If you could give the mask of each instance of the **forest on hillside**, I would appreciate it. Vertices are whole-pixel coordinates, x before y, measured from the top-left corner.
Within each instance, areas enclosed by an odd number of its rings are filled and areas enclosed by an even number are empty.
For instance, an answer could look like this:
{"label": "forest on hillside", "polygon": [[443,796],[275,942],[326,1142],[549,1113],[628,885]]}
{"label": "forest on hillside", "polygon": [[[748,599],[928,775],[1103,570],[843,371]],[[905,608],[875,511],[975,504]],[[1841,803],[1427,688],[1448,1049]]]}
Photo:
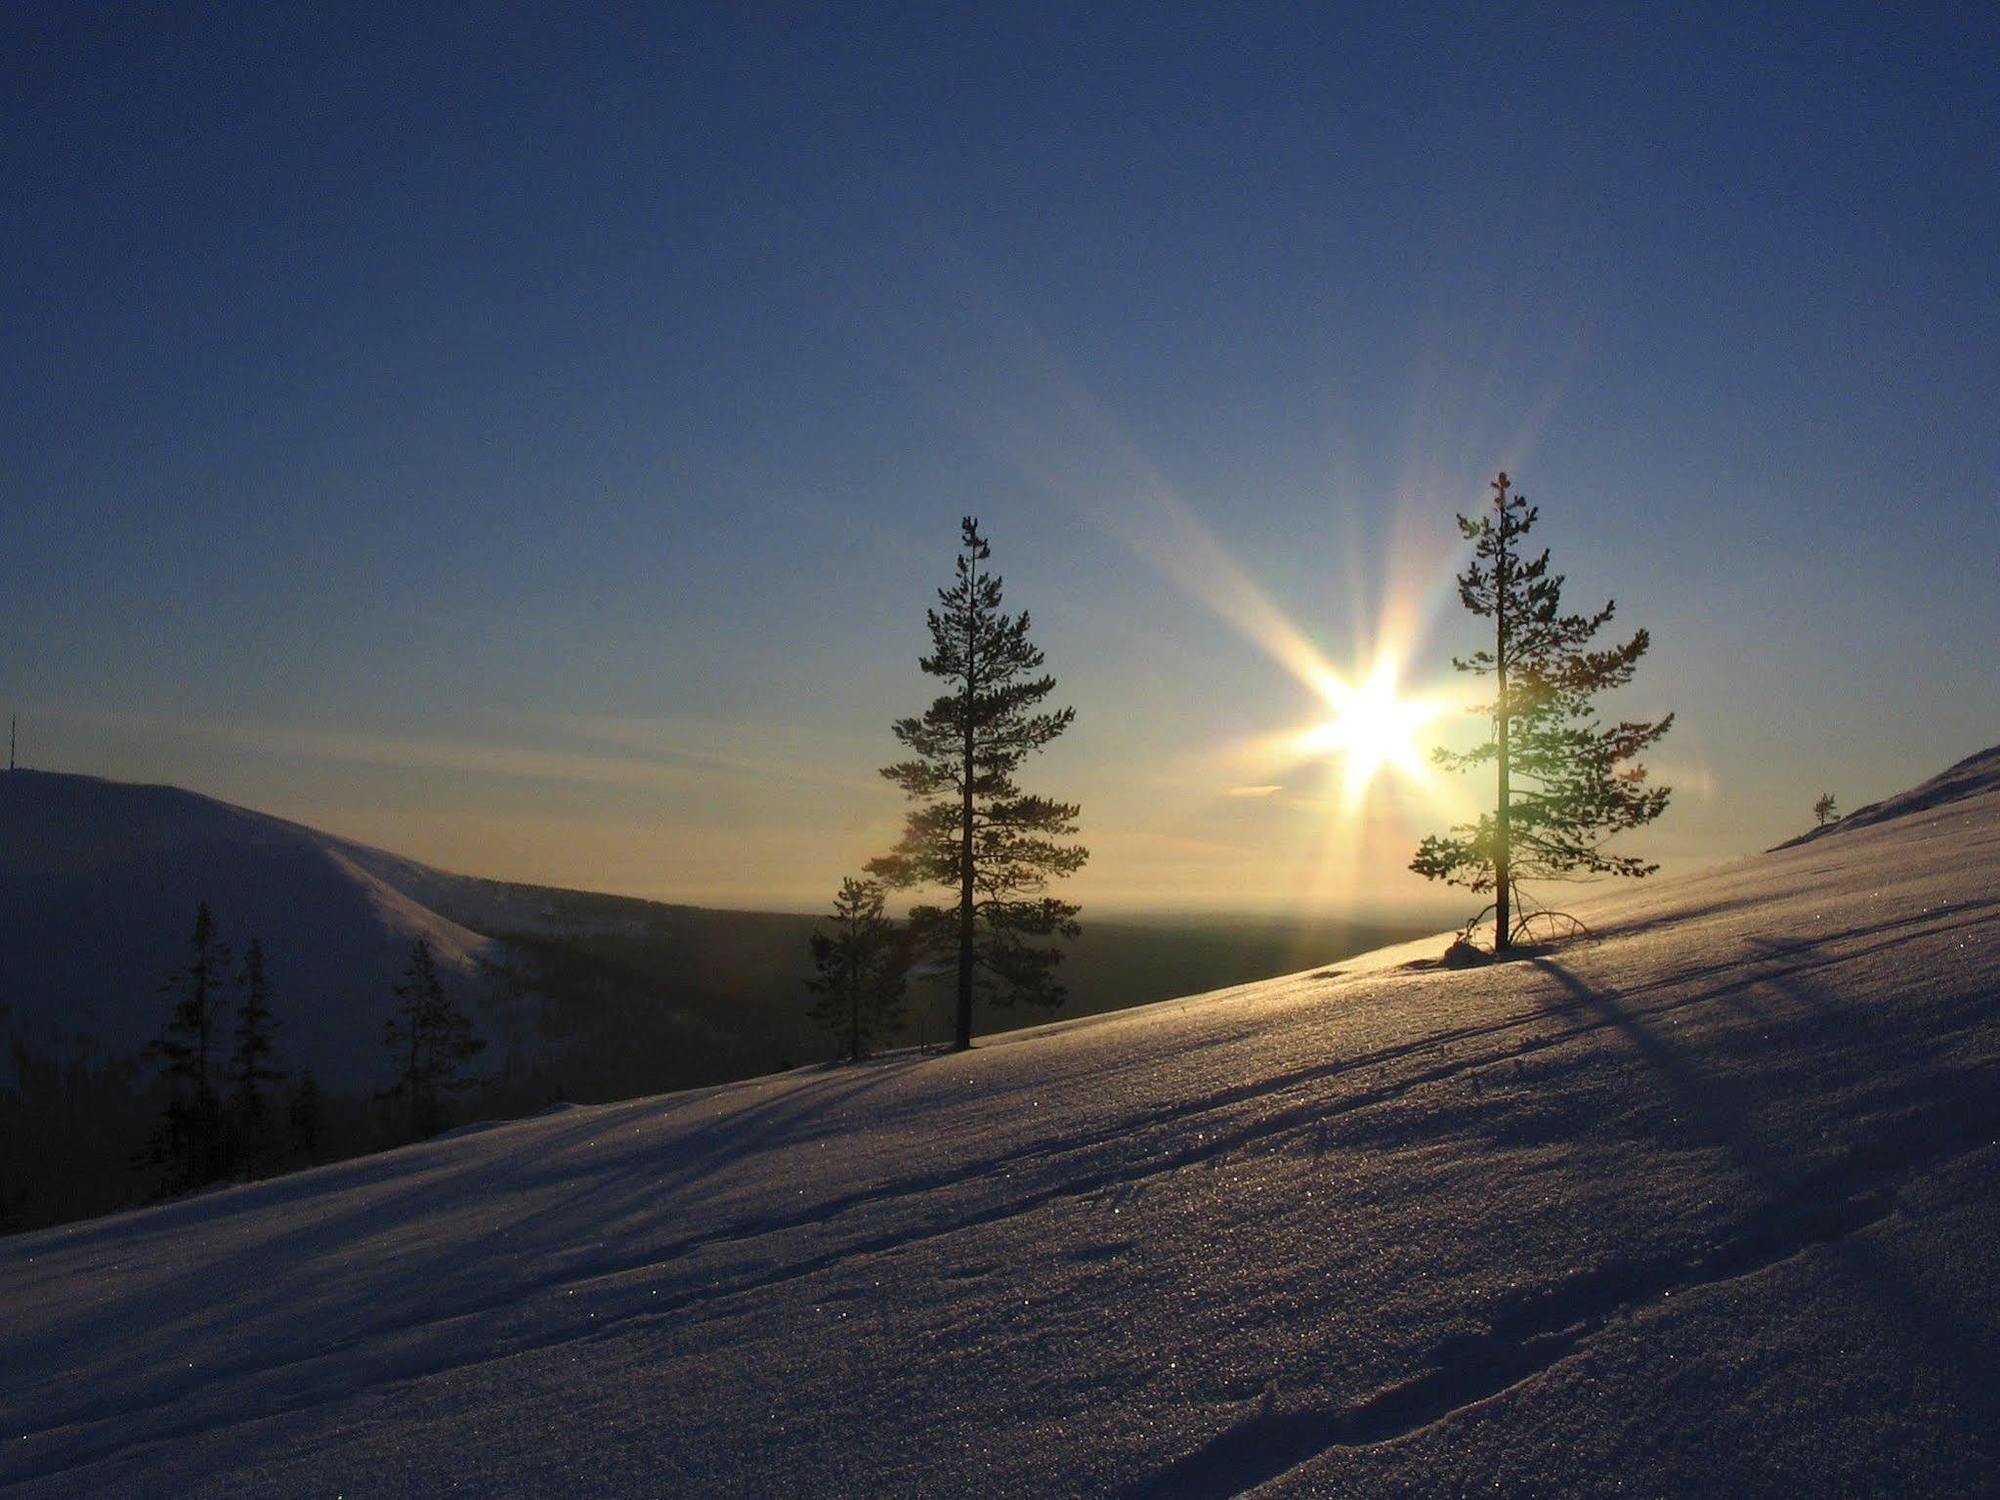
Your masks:
{"label": "forest on hillside", "polygon": [[[447,1124],[518,1117],[562,1102],[600,1103],[831,1061],[838,1045],[807,1013],[808,939],[823,919],[795,914],[693,910],[577,893],[601,920],[584,930],[502,933],[502,956],[462,998],[487,1047],[468,1071],[474,1086],[449,1100]],[[14,1086],[0,1089],[0,1228],[16,1232],[139,1205],[160,1195],[159,1170],[145,1159],[148,1138],[174,1094],[141,1055],[112,1055],[84,1041],[59,1050],[33,1046],[9,1026],[0,1006],[0,1029]],[[1408,922],[1203,916],[1094,921],[1070,947],[1064,1017],[1101,1013],[1303,969],[1439,929],[1442,919]],[[368,1095],[322,1091],[310,1131],[295,1132],[287,1115],[305,1059],[283,1051],[284,975],[272,974],[278,1058],[289,1076],[274,1092],[286,1139],[259,1172],[309,1165],[401,1144],[407,1135],[391,1104]],[[908,1028],[889,1045],[941,1045],[950,1033],[945,983],[920,976],[913,987]],[[1049,1016],[982,1008],[981,1032],[1041,1022]],[[165,997],[136,999],[167,1017]],[[383,1082],[394,1072],[385,1048]]]}

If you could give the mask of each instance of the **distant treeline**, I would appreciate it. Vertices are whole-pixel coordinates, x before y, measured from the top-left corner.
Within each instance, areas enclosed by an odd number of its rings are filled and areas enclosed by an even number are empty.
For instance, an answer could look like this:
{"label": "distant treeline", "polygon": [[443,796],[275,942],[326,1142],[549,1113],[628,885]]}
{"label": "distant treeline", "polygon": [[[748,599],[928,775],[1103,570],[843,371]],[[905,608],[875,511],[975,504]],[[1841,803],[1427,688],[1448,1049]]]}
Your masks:
{"label": "distant treeline", "polygon": [[[479,982],[462,987],[466,1012],[488,1045],[464,1072],[470,1086],[440,1099],[439,1129],[472,1120],[519,1118],[558,1102],[597,1103],[714,1083],[832,1059],[840,1045],[804,1004],[815,917],[773,913],[664,911],[655,923],[631,921],[623,903],[616,930],[505,934]],[[59,1050],[33,1047],[16,1034],[7,1041],[12,1085],[0,1086],[0,1223],[7,1231],[35,1228],[144,1204],[161,1193],[161,1167],[146,1160],[149,1140],[174,1096],[160,1066],[139,1055],[112,1056],[81,1042]],[[1089,1015],[1310,967],[1447,926],[1439,915],[1415,924],[1207,917],[1093,923],[1075,943],[1067,961],[1068,1015]],[[411,1138],[407,1100],[319,1089],[310,1131],[294,1125],[296,1095],[310,1058],[289,1057],[284,1048],[287,996],[282,972],[268,975],[277,1060],[288,1076],[271,1088],[273,1136],[265,1156],[231,1170],[226,1180],[247,1179],[393,1147]],[[912,983],[901,1044],[939,1044],[952,1034],[951,978],[919,975]],[[993,1009],[978,1017],[982,1032],[1038,1023],[1042,1016]],[[361,1041],[380,1051],[380,1085],[389,1086],[396,1071],[378,1035]],[[176,996],[135,997],[165,1020]]]}
{"label": "distant treeline", "polygon": [[363,1098],[336,1097],[321,1087],[309,1060],[295,1072],[281,1066],[284,1000],[254,936],[238,964],[205,901],[195,914],[185,961],[160,984],[162,1020],[157,1036],[137,1055],[104,1057],[90,1044],[78,1043],[61,1059],[40,1055],[18,1034],[7,1039],[14,1085],[0,1088],[0,1231],[29,1228],[195,1191],[221,1182],[249,1180],[434,1134],[447,1123],[455,1096],[485,1094],[489,1084],[466,1069],[487,1044],[443,984],[427,941],[415,942],[382,1037],[384,1087]]}

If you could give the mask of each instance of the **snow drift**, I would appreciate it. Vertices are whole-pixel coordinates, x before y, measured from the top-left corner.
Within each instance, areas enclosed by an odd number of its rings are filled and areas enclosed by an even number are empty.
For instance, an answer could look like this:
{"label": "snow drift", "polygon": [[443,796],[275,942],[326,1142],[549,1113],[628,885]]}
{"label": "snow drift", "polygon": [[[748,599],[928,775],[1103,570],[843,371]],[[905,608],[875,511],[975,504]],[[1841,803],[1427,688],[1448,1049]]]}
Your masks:
{"label": "snow drift", "polygon": [[1481,970],[1424,968],[1444,939],[1207,996],[1016,1033],[958,1057],[905,1055],[505,1124],[286,1179],[0,1242],[0,1491],[8,1495],[847,1495],[1990,1494],[2000,1458],[2000,1311],[2000,790],[1991,774],[1965,795],[1695,877],[1628,888],[1580,906],[1594,938]]}

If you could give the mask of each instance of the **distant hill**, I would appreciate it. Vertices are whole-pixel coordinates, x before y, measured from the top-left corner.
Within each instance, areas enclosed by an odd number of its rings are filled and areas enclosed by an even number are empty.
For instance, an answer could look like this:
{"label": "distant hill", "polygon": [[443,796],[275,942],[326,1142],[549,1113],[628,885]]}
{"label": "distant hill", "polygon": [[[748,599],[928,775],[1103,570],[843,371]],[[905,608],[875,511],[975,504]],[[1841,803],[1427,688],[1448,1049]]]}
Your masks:
{"label": "distant hill", "polygon": [[239,954],[252,936],[260,940],[279,990],[287,1055],[310,1061],[330,1088],[362,1088],[379,1072],[379,1037],[395,980],[418,937],[429,940],[446,975],[468,984],[491,940],[428,907],[370,868],[391,857],[296,824],[170,786],[134,785],[78,775],[17,770],[0,776],[0,999],[7,1031],[43,1052],[86,1046],[112,1055],[132,1051],[157,1032],[165,1005],[158,993],[163,978],[183,963],[197,905],[208,901],[222,936]]}

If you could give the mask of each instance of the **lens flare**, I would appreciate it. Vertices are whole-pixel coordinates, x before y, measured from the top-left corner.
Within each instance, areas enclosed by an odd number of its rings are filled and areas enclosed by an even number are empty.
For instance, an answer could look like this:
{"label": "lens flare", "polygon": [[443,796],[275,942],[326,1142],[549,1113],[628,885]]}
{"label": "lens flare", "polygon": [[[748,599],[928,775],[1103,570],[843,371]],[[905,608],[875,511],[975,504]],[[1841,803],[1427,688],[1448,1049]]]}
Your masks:
{"label": "lens flare", "polygon": [[1302,747],[1312,754],[1340,757],[1343,771],[1342,809],[1351,815],[1360,809],[1376,776],[1387,768],[1419,786],[1429,783],[1429,767],[1417,741],[1421,730],[1445,709],[1436,699],[1400,695],[1398,662],[1384,656],[1358,684],[1349,685],[1334,678],[1322,688],[1334,711],[1334,717],[1303,732]]}
{"label": "lens flare", "polygon": [[1424,729],[1450,706],[1441,695],[1406,695],[1401,688],[1401,663],[1394,654],[1380,654],[1364,674],[1351,683],[1332,671],[1319,674],[1313,684],[1332,712],[1328,718],[1287,733],[1268,737],[1247,749],[1253,763],[1290,768],[1317,763],[1334,764],[1341,776],[1339,811],[1351,818],[1360,812],[1376,779],[1388,771],[1416,788],[1430,790],[1433,780],[1423,740]]}

